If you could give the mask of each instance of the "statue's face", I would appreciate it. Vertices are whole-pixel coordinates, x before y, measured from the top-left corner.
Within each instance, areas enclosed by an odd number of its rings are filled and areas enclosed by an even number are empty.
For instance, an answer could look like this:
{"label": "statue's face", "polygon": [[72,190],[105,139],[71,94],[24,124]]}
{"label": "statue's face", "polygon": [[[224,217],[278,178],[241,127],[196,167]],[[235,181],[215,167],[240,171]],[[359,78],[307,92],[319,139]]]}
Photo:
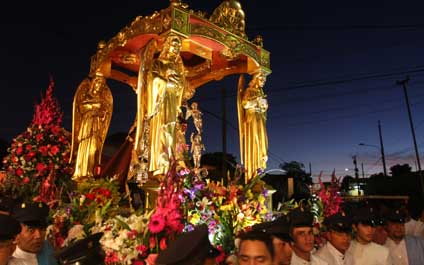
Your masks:
{"label": "statue's face", "polygon": [[178,37],[173,37],[171,41],[169,42],[169,46],[168,50],[171,56],[175,57],[179,54],[181,47],[181,43]]}
{"label": "statue's face", "polygon": [[258,86],[263,87],[265,85],[266,79],[266,78],[264,74],[260,74],[257,76],[257,80]]}

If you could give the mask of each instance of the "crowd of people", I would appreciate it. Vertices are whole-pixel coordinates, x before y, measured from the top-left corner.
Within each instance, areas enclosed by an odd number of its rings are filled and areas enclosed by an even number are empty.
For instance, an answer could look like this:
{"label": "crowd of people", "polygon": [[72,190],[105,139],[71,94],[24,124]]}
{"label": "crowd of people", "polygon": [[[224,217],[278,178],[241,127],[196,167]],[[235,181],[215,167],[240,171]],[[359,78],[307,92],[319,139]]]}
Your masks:
{"label": "crowd of people", "polygon": [[[355,208],[348,212],[341,211],[325,218],[322,225],[322,231],[318,231],[314,223],[314,217],[309,209],[301,206],[292,210],[286,215],[279,216],[275,220],[254,225],[235,239],[236,252],[225,259],[225,264],[236,265],[270,264],[277,265],[319,265],[323,264],[336,265],[424,265],[424,223],[419,219],[412,219],[403,208],[394,207],[385,209],[383,215],[368,205]],[[0,265],[40,265],[63,264],[104,264],[104,258],[99,241],[101,234],[95,234],[74,243],[59,252],[53,250],[46,237],[48,209],[45,205],[37,203],[26,204],[22,203],[10,208],[11,202],[0,198]],[[168,247],[158,254],[155,265],[216,265],[216,259],[221,253],[210,244],[207,224],[196,227],[191,231],[185,232],[169,243]],[[322,240],[316,240],[317,234]]]}

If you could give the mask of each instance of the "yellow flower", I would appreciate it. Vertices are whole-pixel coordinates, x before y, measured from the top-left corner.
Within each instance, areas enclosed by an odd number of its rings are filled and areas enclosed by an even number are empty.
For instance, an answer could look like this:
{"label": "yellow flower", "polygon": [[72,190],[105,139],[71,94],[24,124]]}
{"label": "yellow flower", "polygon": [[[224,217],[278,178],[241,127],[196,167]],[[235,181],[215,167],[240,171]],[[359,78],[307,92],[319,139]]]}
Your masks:
{"label": "yellow flower", "polygon": [[197,224],[200,220],[200,215],[196,212],[192,213],[194,212],[190,212],[188,218],[189,216],[189,220],[191,221],[188,221],[192,224]]}

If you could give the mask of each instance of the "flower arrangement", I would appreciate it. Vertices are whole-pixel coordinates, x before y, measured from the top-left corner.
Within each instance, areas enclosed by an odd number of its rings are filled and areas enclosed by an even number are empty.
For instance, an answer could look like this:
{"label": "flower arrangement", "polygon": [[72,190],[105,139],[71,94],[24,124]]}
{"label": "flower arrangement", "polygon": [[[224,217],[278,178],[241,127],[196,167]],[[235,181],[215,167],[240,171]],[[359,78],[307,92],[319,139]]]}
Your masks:
{"label": "flower arrangement", "polygon": [[189,230],[191,226],[204,223],[208,225],[212,243],[220,250],[227,255],[231,254],[235,249],[234,238],[242,231],[257,223],[270,220],[271,216],[271,212],[267,207],[268,194],[265,184],[261,179],[262,175],[260,174],[249,180],[246,185],[238,184],[242,181],[239,173],[227,186],[221,182],[205,181],[195,174],[187,174],[184,180],[184,199],[183,203],[187,214],[187,225]]}
{"label": "flower arrangement", "polygon": [[118,214],[121,198],[118,190],[119,186],[118,181],[114,180],[99,179],[97,180],[88,180],[79,184],[77,190],[69,194],[69,203],[63,203],[58,206],[52,214],[53,225],[49,227],[49,234],[53,237],[56,248],[63,248],[73,241],[84,238],[87,235],[102,231],[101,227],[104,221]]}
{"label": "flower arrangement", "polygon": [[25,132],[13,139],[11,146],[8,150],[8,154],[3,160],[3,167],[7,174],[4,183],[5,192],[22,199],[26,201],[34,201],[46,203],[52,208],[59,203],[61,194],[65,194],[72,186],[71,176],[72,172],[72,168],[69,164],[70,144],[70,133],[60,126],[62,118],[58,101],[53,96],[53,88],[54,84],[51,80],[45,96],[41,101],[41,103],[35,106],[35,112],[33,120]]}

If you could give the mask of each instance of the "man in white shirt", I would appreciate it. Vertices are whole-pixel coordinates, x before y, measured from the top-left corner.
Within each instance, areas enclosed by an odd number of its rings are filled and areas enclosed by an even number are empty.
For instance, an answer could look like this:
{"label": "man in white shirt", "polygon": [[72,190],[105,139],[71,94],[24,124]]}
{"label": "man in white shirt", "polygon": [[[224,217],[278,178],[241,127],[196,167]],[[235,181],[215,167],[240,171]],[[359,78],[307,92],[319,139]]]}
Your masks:
{"label": "man in white shirt", "polygon": [[346,252],[349,248],[352,237],[352,231],[351,220],[344,212],[338,213],[328,217],[324,219],[324,224],[327,229],[327,240],[326,244],[315,253],[315,255],[326,261],[330,265],[349,265],[353,264],[352,257]]}
{"label": "man in white shirt", "polygon": [[375,232],[375,219],[374,209],[367,207],[362,207],[353,212],[353,223],[352,227],[356,235],[354,240],[352,240],[351,244],[346,254],[353,256],[353,265],[392,265],[391,257],[390,257],[388,249],[385,247],[372,242],[373,235]]}
{"label": "man in white shirt", "polygon": [[23,203],[15,206],[12,212],[12,216],[18,221],[19,221],[22,229],[16,238],[17,247],[13,255],[14,259],[9,262],[12,265],[22,264],[27,265],[50,265],[57,264],[53,256],[53,251],[48,243],[45,239],[48,213],[49,213],[49,209],[45,204],[39,203]]}
{"label": "man in white shirt", "polygon": [[313,216],[311,212],[302,208],[303,207],[298,207],[293,210],[289,213],[290,235],[293,241],[292,246],[293,252],[291,260],[291,265],[327,265],[327,262],[316,256],[312,255],[312,251],[314,248],[314,236],[312,228],[313,228]]}
{"label": "man in white shirt", "polygon": [[406,215],[399,209],[392,209],[387,215],[387,222],[386,229],[388,234],[388,238],[385,245],[389,249],[394,265],[415,265],[424,264],[424,240],[417,237],[405,236],[405,224],[404,226]]}

